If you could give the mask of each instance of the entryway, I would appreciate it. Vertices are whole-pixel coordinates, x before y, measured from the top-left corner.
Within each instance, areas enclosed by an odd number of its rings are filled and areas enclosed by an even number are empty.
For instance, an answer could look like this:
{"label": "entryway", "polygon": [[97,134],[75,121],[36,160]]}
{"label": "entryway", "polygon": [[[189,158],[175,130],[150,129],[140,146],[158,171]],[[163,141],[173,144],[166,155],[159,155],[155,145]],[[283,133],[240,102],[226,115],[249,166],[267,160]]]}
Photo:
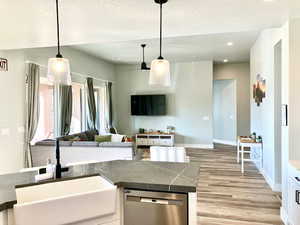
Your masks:
{"label": "entryway", "polygon": [[284,106],[282,106],[282,43],[280,40],[274,47],[274,87],[275,113],[274,117],[275,117],[274,123],[275,121],[274,127],[275,135],[274,133],[275,162],[274,160],[275,166],[275,185],[274,189],[277,191],[281,191],[282,177],[282,126],[284,121],[282,121],[283,115]]}
{"label": "entryway", "polygon": [[227,80],[214,80],[213,85],[213,123],[214,129],[213,135],[215,143],[220,143],[232,145],[236,145],[237,129],[237,101],[236,92],[237,94],[236,80],[229,79]]}

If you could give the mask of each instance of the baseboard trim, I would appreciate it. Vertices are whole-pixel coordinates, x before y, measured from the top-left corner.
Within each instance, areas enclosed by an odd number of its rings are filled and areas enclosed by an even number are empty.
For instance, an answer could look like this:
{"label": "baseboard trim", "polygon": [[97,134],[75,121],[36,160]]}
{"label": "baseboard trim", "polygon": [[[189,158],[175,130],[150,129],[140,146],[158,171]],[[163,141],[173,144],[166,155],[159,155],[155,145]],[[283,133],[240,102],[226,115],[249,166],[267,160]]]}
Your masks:
{"label": "baseboard trim", "polygon": [[193,148],[208,149],[212,149],[214,148],[213,144],[191,144],[179,143],[174,145],[176,146],[174,147],[178,147]]}
{"label": "baseboard trim", "polygon": [[282,206],[280,209],[280,213],[281,219],[284,223],[285,225],[289,225],[289,221],[287,212]]}
{"label": "baseboard trim", "polygon": [[213,139],[214,144],[215,143],[227,145],[237,146],[237,143],[235,141],[227,140],[217,139]]}
{"label": "baseboard trim", "polygon": [[260,171],[263,176],[268,184],[273,191],[273,181],[268,175],[263,168],[260,170]]}
{"label": "baseboard trim", "polygon": [[282,185],[282,184],[275,183],[272,189],[274,192],[282,192],[282,187],[281,189]]}
{"label": "baseboard trim", "polygon": [[263,168],[261,169],[260,170],[261,174],[263,175],[266,181],[272,190],[272,191],[277,192],[281,192],[281,184],[275,183],[269,176],[265,171]]}

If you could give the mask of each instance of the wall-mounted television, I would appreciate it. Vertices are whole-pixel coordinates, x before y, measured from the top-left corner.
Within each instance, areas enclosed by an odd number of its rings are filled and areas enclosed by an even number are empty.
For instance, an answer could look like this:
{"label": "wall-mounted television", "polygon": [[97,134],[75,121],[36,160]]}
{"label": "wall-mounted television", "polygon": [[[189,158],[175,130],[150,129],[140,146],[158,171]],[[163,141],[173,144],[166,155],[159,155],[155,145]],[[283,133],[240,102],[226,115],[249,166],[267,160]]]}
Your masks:
{"label": "wall-mounted television", "polygon": [[131,115],[138,116],[155,116],[166,115],[166,95],[132,95],[131,98]]}

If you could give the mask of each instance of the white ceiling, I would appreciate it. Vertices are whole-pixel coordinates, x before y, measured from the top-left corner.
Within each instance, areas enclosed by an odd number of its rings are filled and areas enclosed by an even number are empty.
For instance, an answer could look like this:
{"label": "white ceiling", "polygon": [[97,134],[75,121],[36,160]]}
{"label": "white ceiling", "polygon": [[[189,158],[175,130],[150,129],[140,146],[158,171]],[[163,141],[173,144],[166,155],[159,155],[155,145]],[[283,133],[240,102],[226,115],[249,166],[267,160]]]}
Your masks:
{"label": "white ceiling", "polygon": [[[170,0],[164,8],[164,30],[165,36],[174,37],[233,32],[237,32],[262,29],[281,25],[290,16],[300,16],[300,0],[273,0],[273,2],[267,2],[261,0]],[[158,7],[153,0],[60,0],[61,4],[62,43],[66,45],[75,44],[118,42],[156,38],[158,37]],[[55,0],[0,0],[1,29],[0,42],[0,49],[26,48],[52,46],[56,44],[55,15]]]}
{"label": "white ceiling", "polygon": [[[259,31],[253,31],[249,32],[241,32],[235,33],[215,34],[170,38],[165,38],[163,42],[163,56],[170,61],[182,62],[187,61],[208,60],[212,60],[216,62],[220,62],[227,58],[231,62],[244,62],[249,60],[250,49],[253,45],[258,35]],[[75,48],[95,56],[115,63],[136,63],[142,61],[142,49],[140,45],[144,43],[148,44],[145,50],[145,57],[147,62],[151,62],[151,60],[157,58],[159,54],[159,39],[150,39],[148,40],[143,40],[124,42],[118,42],[94,44],[90,44],[73,46]],[[228,46],[227,42],[232,42],[234,46]]]}

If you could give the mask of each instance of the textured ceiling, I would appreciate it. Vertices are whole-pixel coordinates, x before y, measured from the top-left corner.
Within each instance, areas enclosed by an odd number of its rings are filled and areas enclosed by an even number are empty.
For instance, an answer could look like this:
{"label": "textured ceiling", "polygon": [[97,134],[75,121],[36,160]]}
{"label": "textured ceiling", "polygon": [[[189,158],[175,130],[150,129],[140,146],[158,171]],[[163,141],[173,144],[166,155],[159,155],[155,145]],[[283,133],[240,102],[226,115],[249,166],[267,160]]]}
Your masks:
{"label": "textured ceiling", "polygon": [[[190,36],[194,35],[259,30],[271,27],[280,26],[290,16],[300,16],[300,0],[275,0],[269,3],[262,0],[191,0],[187,1],[179,0],[170,0],[164,8],[164,32],[166,36],[171,37]],[[119,42],[158,38],[158,7],[153,0],[60,0],[61,6],[62,42],[67,45],[76,44]],[[52,46],[56,44],[55,27],[55,0],[0,0],[0,11],[2,19],[0,41],[0,49],[26,48]]]}
{"label": "textured ceiling", "polygon": [[[231,62],[242,62],[249,61],[249,55],[251,46],[253,45],[258,35],[259,31],[253,31],[249,32],[243,32],[219,34],[202,35],[171,38],[165,38],[163,42],[163,56],[169,60],[178,62],[202,60],[212,60],[218,62],[228,59]],[[142,50],[140,46],[142,43],[146,43],[145,55],[146,61],[151,62],[152,59],[157,58],[159,50],[159,39],[151,39],[147,40],[143,40],[123,42],[104,43],[73,46],[75,48],[100,58],[116,63],[134,63],[141,62],[142,58]],[[232,42],[233,46],[227,46],[227,42]]]}

